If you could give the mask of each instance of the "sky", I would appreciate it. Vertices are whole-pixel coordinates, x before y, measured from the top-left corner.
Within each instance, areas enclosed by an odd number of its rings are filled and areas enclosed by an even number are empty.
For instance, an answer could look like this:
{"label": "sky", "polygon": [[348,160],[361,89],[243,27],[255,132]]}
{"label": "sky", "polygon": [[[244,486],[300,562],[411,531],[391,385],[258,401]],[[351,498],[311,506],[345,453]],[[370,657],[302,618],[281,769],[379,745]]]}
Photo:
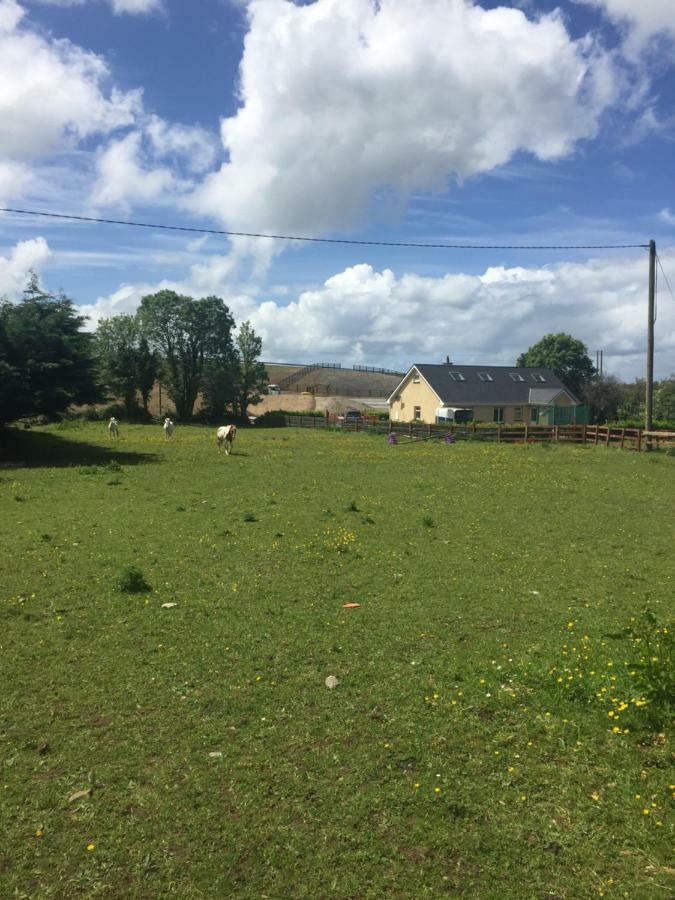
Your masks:
{"label": "sky", "polygon": [[[0,295],[16,301],[32,270],[48,290],[64,290],[94,329],[102,317],[134,312],[143,296],[166,287],[193,296],[220,295],[239,323],[248,319],[262,339],[265,361],[356,363],[405,370],[414,362],[508,365],[546,333],[564,331],[583,341],[592,359],[603,349],[605,370],[627,381],[644,376],[647,318],[648,241],[655,239],[659,255],[655,368],[657,379],[675,372],[675,208],[675,0],[295,0],[0,0],[0,207],[234,232],[369,242],[511,246],[544,245],[561,249],[456,249],[291,241],[76,222],[0,212]],[[599,245],[630,245],[616,249],[569,249]]]}

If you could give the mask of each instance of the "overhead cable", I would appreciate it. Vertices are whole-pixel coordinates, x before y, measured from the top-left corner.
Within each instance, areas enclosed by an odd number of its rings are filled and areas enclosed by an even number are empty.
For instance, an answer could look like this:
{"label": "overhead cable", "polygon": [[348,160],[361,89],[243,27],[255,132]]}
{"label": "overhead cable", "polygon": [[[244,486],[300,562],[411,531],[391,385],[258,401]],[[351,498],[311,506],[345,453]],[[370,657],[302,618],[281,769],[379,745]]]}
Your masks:
{"label": "overhead cable", "polygon": [[157,230],[166,230],[232,237],[242,237],[312,243],[336,244],[368,246],[405,247],[425,249],[496,250],[577,250],[648,249],[650,244],[591,244],[569,245],[558,244],[544,245],[510,245],[459,243],[433,243],[402,241],[361,240],[243,232],[158,223],[151,223],[101,218],[53,212],[0,207],[0,212],[37,216],[90,223],[119,225]]}

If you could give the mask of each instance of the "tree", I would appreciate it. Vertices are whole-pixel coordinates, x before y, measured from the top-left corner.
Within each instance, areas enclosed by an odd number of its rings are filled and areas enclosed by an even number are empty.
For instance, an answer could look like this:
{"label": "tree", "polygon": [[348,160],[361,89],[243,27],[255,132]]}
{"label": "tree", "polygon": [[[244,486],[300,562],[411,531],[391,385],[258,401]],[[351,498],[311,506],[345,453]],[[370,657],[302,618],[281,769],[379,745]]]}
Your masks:
{"label": "tree", "polygon": [[94,375],[93,337],[81,330],[86,318],[78,315],[71,300],[65,296],[48,293],[40,287],[37,276],[32,275],[20,302],[15,304],[4,300],[0,306],[0,374],[2,381],[0,392],[0,421],[6,422],[24,415],[42,414],[52,417],[63,412],[73,403],[91,403],[100,398]]}
{"label": "tree", "polygon": [[624,396],[624,385],[615,377],[611,375],[598,376],[584,385],[582,389],[582,397],[585,403],[589,406],[592,420],[599,424],[617,419],[618,411]]}
{"label": "tree", "polygon": [[141,394],[144,411],[146,418],[148,415],[148,403],[150,394],[158,375],[159,368],[156,355],[151,351],[146,337],[141,337],[138,345],[136,365],[136,376],[138,389]]}
{"label": "tree", "polygon": [[624,420],[644,420],[645,409],[646,384],[644,379],[636,379],[632,384],[623,384],[623,396],[618,408],[618,418]]}
{"label": "tree", "polygon": [[246,418],[249,404],[260,402],[260,392],[268,382],[268,375],[263,363],[258,360],[262,347],[262,340],[255,333],[249,321],[245,321],[240,327],[236,340],[236,372],[235,376],[236,410],[239,416]]}
{"label": "tree", "polygon": [[202,391],[204,407],[204,412],[208,419],[214,422],[222,420],[228,409],[234,411],[235,403],[235,376],[236,362],[233,352],[229,360],[208,360],[205,366],[202,381]]}
{"label": "tree", "polygon": [[127,417],[132,419],[137,410],[137,402],[136,395],[139,384],[138,374],[139,352],[139,331],[135,316],[124,314],[101,320],[97,330],[95,343],[101,381],[110,394],[123,399]]}
{"label": "tree", "polygon": [[662,420],[675,421],[675,374],[671,374],[670,378],[662,380],[658,385],[655,395],[654,410],[655,418]]}
{"label": "tree", "polygon": [[582,387],[594,377],[596,370],[587,354],[587,348],[582,342],[565,333],[548,334],[518,357],[516,366],[544,367],[552,370],[557,377],[576,394],[580,395]]}
{"label": "tree", "polygon": [[205,297],[197,300],[170,290],[164,290],[142,298],[138,316],[142,335],[146,337],[150,347],[162,358],[169,393],[174,403],[178,417],[184,420],[192,416],[195,401],[202,384],[207,364],[229,366],[232,360],[232,331],[234,320],[223,300],[214,296]]}

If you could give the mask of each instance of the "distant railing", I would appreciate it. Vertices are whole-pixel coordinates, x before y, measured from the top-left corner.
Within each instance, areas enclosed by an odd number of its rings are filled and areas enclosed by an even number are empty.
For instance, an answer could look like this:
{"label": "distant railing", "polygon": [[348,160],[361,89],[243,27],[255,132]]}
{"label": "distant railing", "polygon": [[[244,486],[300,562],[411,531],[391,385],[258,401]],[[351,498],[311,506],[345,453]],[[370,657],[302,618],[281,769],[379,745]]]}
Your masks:
{"label": "distant railing", "polygon": [[332,415],[327,417],[285,416],[285,424],[289,426],[319,428],[335,428],[350,431],[389,434],[393,433],[401,437],[416,440],[439,439],[451,434],[455,440],[471,440],[502,443],[521,443],[554,442],[601,446],[640,451],[656,449],[662,445],[675,446],[675,432],[657,431],[645,431],[641,429],[593,425],[493,425],[474,422],[462,424],[427,424],[416,422],[403,423],[382,421],[372,416],[363,416],[359,419],[346,419]]}
{"label": "distant railing", "polygon": [[353,371],[363,371],[373,373],[389,374],[398,376],[403,377],[404,373],[389,369],[385,368],[364,366],[362,365],[355,365],[352,367]]}

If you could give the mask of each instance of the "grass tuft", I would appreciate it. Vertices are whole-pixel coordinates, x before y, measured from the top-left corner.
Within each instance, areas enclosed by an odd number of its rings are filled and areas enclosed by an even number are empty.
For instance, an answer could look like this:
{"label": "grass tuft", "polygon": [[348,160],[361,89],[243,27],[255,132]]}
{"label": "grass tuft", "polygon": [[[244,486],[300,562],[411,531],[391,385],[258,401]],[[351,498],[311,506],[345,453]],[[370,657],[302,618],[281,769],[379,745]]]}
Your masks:
{"label": "grass tuft", "polygon": [[142,571],[136,567],[132,566],[127,566],[121,572],[116,582],[118,591],[125,593],[143,593],[151,591],[151,587],[146,580]]}

